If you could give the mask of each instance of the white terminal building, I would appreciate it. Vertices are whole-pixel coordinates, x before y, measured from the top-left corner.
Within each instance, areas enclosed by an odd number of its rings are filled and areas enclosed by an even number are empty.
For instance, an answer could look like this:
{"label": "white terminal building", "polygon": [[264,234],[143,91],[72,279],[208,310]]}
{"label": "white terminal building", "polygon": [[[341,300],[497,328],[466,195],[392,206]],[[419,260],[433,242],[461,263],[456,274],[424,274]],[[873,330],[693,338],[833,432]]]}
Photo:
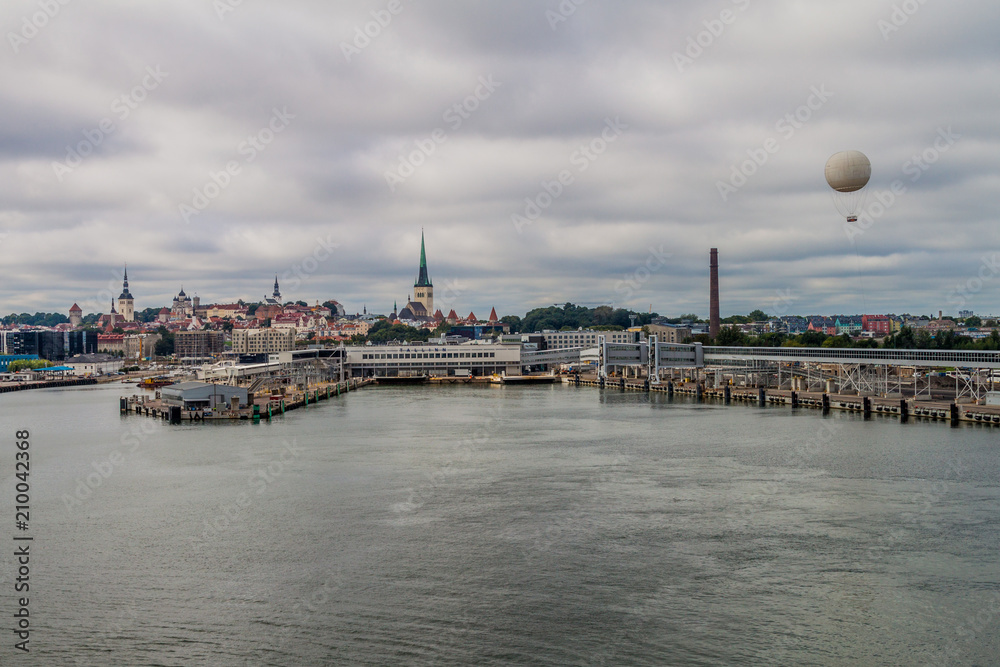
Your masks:
{"label": "white terminal building", "polygon": [[347,364],[353,377],[364,377],[377,376],[381,377],[430,375],[437,376],[461,376],[466,375],[481,376],[495,374],[521,375],[521,349],[519,345],[479,344],[453,345],[412,344],[401,345],[381,345],[346,348]]}

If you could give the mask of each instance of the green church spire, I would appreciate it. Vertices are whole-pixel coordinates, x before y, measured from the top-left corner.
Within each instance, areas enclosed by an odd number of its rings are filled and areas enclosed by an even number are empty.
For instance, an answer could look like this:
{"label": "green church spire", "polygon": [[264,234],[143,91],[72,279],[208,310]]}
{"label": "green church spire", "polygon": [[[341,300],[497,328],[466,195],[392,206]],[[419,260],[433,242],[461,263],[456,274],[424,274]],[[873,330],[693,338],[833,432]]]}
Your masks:
{"label": "green church spire", "polygon": [[421,246],[419,272],[417,280],[414,284],[414,287],[430,287],[432,284],[429,278],[427,268],[423,229],[421,232]]}

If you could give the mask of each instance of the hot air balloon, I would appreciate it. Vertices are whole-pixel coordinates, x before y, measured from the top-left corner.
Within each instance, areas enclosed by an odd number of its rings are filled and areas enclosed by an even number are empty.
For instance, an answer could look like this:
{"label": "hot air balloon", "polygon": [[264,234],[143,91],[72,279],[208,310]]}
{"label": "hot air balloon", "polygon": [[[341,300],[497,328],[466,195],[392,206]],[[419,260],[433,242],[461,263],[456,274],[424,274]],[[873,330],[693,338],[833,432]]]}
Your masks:
{"label": "hot air balloon", "polygon": [[825,166],[825,173],[826,181],[833,190],[832,197],[834,204],[839,212],[846,217],[848,222],[857,222],[857,213],[864,205],[867,194],[867,187],[871,174],[871,165],[869,159],[861,151],[849,150],[836,153],[829,158]]}

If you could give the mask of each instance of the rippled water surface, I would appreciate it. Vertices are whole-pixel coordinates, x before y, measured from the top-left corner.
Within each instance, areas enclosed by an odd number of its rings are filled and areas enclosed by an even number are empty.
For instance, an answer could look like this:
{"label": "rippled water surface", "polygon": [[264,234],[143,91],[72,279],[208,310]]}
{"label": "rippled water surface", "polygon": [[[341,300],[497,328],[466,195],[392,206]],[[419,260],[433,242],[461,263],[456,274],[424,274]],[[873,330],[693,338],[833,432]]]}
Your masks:
{"label": "rippled water surface", "polygon": [[[15,656],[10,630],[4,630],[0,664],[75,665],[439,665],[1000,664],[1000,429],[970,425],[959,428],[777,407],[755,408],[574,387],[467,387],[369,388],[262,423],[170,425],[118,412],[119,385],[81,389],[33,391],[0,396],[2,515],[0,538],[13,545],[13,430],[30,428],[32,461],[31,654]],[[0,612],[8,629],[13,611],[13,548],[0,554]]]}

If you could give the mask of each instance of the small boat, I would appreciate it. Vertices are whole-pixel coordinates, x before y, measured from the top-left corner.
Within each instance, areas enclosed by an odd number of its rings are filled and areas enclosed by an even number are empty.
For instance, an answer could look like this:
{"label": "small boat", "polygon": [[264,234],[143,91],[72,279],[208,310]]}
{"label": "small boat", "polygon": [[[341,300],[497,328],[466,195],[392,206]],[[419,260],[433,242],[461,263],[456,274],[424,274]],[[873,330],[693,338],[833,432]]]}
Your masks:
{"label": "small boat", "polygon": [[174,381],[164,376],[156,376],[158,377],[145,378],[142,382],[137,383],[136,387],[150,389],[157,388],[174,384]]}

